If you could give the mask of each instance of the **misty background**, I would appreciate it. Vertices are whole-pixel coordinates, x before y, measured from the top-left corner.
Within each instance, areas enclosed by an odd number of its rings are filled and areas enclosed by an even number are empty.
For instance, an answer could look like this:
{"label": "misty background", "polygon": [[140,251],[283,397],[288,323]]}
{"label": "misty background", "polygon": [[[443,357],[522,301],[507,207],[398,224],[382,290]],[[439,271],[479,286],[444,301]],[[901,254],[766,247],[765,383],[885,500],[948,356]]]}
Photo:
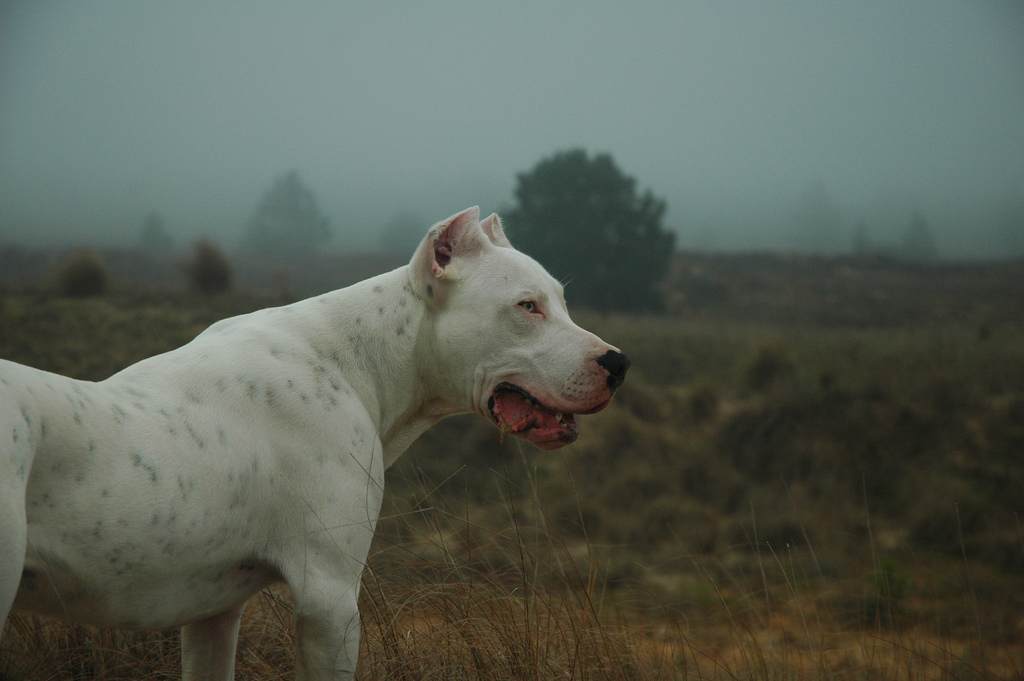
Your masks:
{"label": "misty background", "polygon": [[[516,177],[556,151],[575,147],[612,155],[622,170],[668,203],[664,221],[681,249],[845,251],[859,238],[881,245],[896,243],[915,216],[924,216],[944,259],[1024,255],[1024,3],[990,0],[791,2],[393,3],[64,3],[6,2],[0,8],[0,244],[136,246],[147,218],[157,214],[179,248],[202,236],[235,250],[265,191],[283,174],[296,170],[331,224],[325,252],[412,251],[395,233],[412,222],[426,226],[471,204],[485,212],[510,209]],[[813,211],[830,216],[836,237],[830,241],[803,240],[802,220]]]}

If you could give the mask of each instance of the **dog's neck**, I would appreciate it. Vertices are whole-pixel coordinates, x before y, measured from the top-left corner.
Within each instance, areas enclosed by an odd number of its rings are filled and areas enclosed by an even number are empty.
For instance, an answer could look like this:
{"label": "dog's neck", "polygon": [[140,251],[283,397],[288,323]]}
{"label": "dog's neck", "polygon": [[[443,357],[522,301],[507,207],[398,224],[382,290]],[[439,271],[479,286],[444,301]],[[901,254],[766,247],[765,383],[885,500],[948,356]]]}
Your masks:
{"label": "dog's neck", "polygon": [[446,416],[467,411],[458,394],[450,390],[442,367],[435,362],[427,365],[422,361],[422,345],[432,343],[432,317],[425,302],[410,288],[406,266],[346,288],[345,295],[328,294],[321,296],[327,303],[327,338],[321,340],[321,352],[344,364],[344,375],[377,423],[384,450],[384,466],[389,466],[423,432]]}

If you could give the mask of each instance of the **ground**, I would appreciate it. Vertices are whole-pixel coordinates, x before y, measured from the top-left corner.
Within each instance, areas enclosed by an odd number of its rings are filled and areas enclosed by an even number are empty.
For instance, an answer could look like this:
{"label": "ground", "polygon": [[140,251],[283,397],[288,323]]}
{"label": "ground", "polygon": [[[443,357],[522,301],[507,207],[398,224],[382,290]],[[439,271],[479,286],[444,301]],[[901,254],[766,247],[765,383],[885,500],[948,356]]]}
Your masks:
{"label": "ground", "polygon": [[[1024,538],[1019,517],[1024,439],[1024,264],[910,266],[888,261],[769,256],[691,256],[679,256],[667,292],[669,313],[659,317],[573,313],[579,323],[625,350],[634,362],[628,379],[608,411],[582,419],[579,443],[551,454],[506,439],[476,415],[451,419],[428,431],[389,473],[389,490],[363,593],[364,637],[361,678],[428,678],[440,668],[448,678],[1022,678],[1024,653]],[[36,285],[10,285],[0,297],[0,357],[95,381],[142,357],[183,344],[216,319],[274,303],[281,295],[228,294],[208,299],[168,290],[129,293],[123,281],[105,296],[68,300]],[[73,678],[165,678],[178,672],[176,634],[104,632],[17,616],[8,623],[0,649],[0,679]],[[243,628],[239,678],[277,678],[291,665],[288,593],[277,589],[254,600]]]}

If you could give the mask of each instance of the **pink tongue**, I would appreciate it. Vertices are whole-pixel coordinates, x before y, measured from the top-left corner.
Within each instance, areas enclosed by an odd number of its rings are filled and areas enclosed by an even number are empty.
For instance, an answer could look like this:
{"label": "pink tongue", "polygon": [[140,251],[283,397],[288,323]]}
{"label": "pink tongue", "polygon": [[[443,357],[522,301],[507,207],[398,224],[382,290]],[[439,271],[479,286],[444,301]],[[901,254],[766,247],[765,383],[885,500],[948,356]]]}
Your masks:
{"label": "pink tongue", "polygon": [[493,411],[500,416],[502,421],[510,428],[511,432],[518,432],[531,427],[542,429],[566,429],[565,425],[559,422],[554,414],[549,411],[538,408],[535,404],[516,393],[501,391],[494,396],[495,404]]}

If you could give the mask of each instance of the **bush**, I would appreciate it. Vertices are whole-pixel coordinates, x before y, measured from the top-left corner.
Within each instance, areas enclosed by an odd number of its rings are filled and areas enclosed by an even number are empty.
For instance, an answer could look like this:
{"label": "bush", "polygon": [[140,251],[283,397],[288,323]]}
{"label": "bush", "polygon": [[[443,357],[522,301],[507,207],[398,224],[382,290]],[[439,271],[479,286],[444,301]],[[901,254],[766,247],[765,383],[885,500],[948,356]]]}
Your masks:
{"label": "bush", "polygon": [[710,422],[716,420],[719,412],[719,399],[715,389],[709,386],[702,386],[695,389],[689,396],[687,403],[689,413],[693,421],[697,423],[701,423]]}
{"label": "bush", "polygon": [[109,288],[111,279],[105,262],[99,253],[89,250],[80,250],[69,255],[59,266],[55,278],[57,289],[61,295],[74,298],[85,298],[105,295]]}
{"label": "bush", "polygon": [[747,371],[747,382],[750,388],[758,392],[767,392],[784,378],[792,373],[794,369],[793,362],[782,351],[769,346],[765,346],[760,349],[757,357]]}
{"label": "bush", "polygon": [[897,625],[905,603],[905,598],[910,577],[909,573],[901,567],[898,561],[892,557],[883,557],[876,569],[868,573],[866,577],[868,589],[860,606],[860,612],[864,625],[877,623],[892,627]]}
{"label": "bush", "polygon": [[194,253],[192,262],[186,267],[190,281],[194,290],[203,295],[210,296],[225,292],[230,288],[232,273],[230,263],[219,247],[207,239],[201,239],[194,244]]}

